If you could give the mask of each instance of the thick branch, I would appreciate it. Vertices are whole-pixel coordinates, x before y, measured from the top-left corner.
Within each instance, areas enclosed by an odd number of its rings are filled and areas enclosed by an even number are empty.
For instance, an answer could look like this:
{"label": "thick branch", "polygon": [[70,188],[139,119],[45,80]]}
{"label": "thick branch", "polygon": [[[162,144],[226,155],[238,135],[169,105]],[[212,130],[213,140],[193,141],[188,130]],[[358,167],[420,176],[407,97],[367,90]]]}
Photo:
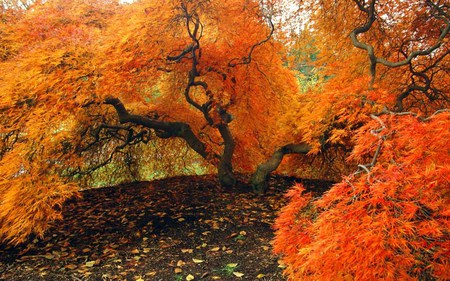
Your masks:
{"label": "thick branch", "polygon": [[252,186],[255,193],[262,194],[267,190],[267,180],[270,173],[276,170],[280,164],[283,158],[287,154],[307,154],[312,148],[311,146],[305,143],[298,144],[290,144],[286,145],[275,151],[273,155],[264,163],[259,165],[256,171],[253,175],[251,181]]}
{"label": "thick branch", "polygon": [[130,114],[126,109],[122,102],[117,98],[109,97],[105,99],[105,104],[111,104],[116,110],[120,124],[131,123],[143,126],[147,128],[157,130],[157,135],[164,135],[165,138],[172,137],[179,137],[185,140],[190,147],[205,159],[209,159],[216,156],[210,154],[207,150],[205,145],[194,133],[188,124],[180,122],[168,122],[152,119],[145,116]]}

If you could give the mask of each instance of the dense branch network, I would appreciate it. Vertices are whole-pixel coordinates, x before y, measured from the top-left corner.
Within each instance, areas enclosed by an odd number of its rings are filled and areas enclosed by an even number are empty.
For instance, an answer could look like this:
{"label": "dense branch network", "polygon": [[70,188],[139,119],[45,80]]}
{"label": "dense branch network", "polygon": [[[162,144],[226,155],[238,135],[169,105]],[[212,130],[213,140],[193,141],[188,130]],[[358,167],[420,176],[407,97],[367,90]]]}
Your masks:
{"label": "dense branch network", "polygon": [[[369,57],[370,63],[370,68],[371,78],[370,88],[372,88],[376,78],[376,68],[377,64],[381,64],[390,68],[394,68],[409,65],[412,73],[413,79],[413,84],[408,87],[403,93],[398,96],[396,106],[398,111],[403,111],[403,106],[402,102],[413,90],[418,90],[426,93],[430,88],[430,77],[425,74],[426,71],[433,67],[449,53],[448,51],[438,57],[432,66],[420,71],[415,71],[412,64],[415,59],[422,56],[428,56],[440,48],[443,44],[450,31],[450,16],[439,3],[435,3],[430,0],[426,0],[425,3],[430,10],[434,18],[442,21],[444,25],[440,32],[439,36],[435,39],[435,43],[429,46],[409,52],[408,54],[401,50],[400,51],[404,56],[404,60],[392,61],[376,55],[374,46],[366,42],[359,41],[358,36],[364,34],[370,30],[377,19],[377,0],[372,0],[368,1],[362,0],[353,0],[360,11],[366,14],[366,23],[352,30],[350,34],[350,38],[353,45],[358,48],[366,51]],[[414,82],[414,77],[419,77],[425,82],[425,86],[419,86]],[[429,94],[428,97],[432,98]]]}

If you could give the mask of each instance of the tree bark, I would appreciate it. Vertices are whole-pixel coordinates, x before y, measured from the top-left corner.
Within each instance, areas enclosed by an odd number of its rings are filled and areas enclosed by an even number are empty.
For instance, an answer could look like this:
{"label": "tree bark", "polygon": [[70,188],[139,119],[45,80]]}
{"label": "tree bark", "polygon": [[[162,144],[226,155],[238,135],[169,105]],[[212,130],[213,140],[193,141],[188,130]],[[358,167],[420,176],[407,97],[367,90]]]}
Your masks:
{"label": "tree bark", "polygon": [[305,143],[298,144],[289,144],[282,147],[275,151],[271,157],[264,163],[260,164],[257,168],[251,179],[251,184],[254,192],[261,195],[265,193],[268,187],[268,177],[270,173],[277,169],[281,162],[283,158],[286,154],[307,154],[311,150],[311,146]]}
{"label": "tree bark", "polygon": [[234,152],[235,146],[235,142],[227,124],[221,124],[217,127],[224,141],[224,150],[219,162],[218,167],[218,174],[219,180],[222,186],[228,187],[236,185],[236,179],[233,172],[232,163],[232,157]]}

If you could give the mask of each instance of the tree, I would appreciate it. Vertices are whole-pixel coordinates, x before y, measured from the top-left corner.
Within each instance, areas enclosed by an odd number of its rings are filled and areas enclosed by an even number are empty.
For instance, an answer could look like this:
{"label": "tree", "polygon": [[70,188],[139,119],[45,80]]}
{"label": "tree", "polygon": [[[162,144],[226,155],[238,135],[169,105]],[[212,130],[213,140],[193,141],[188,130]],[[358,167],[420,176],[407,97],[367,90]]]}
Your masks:
{"label": "tree", "polygon": [[3,44],[9,50],[0,65],[3,75],[0,85],[1,139],[0,186],[0,211],[1,237],[14,243],[20,242],[30,233],[42,234],[49,221],[59,217],[59,204],[76,192],[81,181],[113,164],[115,172],[126,171],[133,172],[136,163],[147,162],[148,153],[167,156],[160,160],[179,157],[179,151],[187,146],[204,160],[203,164],[216,166],[221,184],[227,186],[235,184],[234,171],[249,172],[273,151],[279,139],[290,140],[291,134],[285,129],[283,117],[293,103],[298,87],[293,72],[282,65],[283,46],[273,38],[274,26],[271,20],[274,6],[253,1],[141,1],[127,5],[120,5],[116,1],[53,0],[40,3],[25,11],[16,21],[2,26],[1,32],[7,35]]}
{"label": "tree", "polygon": [[[316,36],[314,41],[319,51],[317,64],[321,72],[330,77],[321,88],[310,93],[315,104],[322,104],[325,108],[321,125],[328,134],[325,143],[332,145],[349,142],[353,148],[349,160],[357,164],[357,171],[344,178],[321,197],[316,199],[301,186],[294,187],[288,194],[290,202],[282,211],[276,223],[275,251],[283,254],[287,265],[286,274],[293,280],[448,280],[450,270],[448,261],[450,234],[448,211],[449,191],[449,151],[447,140],[449,132],[449,56],[450,7],[441,1],[322,1],[316,5],[305,5],[303,9],[317,8],[312,15]],[[311,118],[302,110],[302,119]]]}

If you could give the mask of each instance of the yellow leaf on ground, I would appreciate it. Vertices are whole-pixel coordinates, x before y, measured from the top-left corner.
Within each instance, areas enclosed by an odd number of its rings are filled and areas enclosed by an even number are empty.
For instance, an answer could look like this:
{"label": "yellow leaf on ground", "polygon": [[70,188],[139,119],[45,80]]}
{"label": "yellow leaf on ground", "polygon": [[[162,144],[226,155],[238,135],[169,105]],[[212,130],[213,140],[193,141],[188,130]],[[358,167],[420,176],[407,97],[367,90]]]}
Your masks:
{"label": "yellow leaf on ground", "polygon": [[193,275],[190,274],[186,276],[186,280],[189,281],[194,280],[195,279]]}
{"label": "yellow leaf on ground", "polygon": [[240,277],[244,276],[244,274],[239,272],[233,272],[233,276],[234,275],[237,277],[242,278]]}
{"label": "yellow leaf on ground", "polygon": [[196,264],[200,263],[203,263],[204,261],[205,260],[196,259],[192,259],[194,263],[198,263]]}

